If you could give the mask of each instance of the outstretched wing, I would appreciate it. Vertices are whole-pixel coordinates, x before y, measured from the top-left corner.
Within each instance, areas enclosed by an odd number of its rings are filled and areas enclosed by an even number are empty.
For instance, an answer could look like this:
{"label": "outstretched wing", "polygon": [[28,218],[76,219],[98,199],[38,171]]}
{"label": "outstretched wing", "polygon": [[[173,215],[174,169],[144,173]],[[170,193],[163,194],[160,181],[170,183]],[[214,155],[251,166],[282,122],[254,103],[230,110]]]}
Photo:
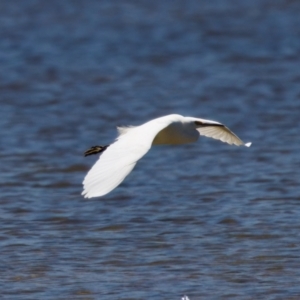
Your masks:
{"label": "outstretched wing", "polygon": [[228,128],[224,125],[220,123],[213,121],[201,119],[200,119],[196,121],[195,120],[196,127],[197,125],[197,130],[200,134],[201,135],[209,137],[220,140],[231,145],[233,144],[238,146],[242,146],[250,147],[252,143],[246,143],[246,144],[236,135]]}
{"label": "outstretched wing", "polygon": [[105,150],[86,176],[83,182],[84,188],[82,193],[86,199],[87,198],[102,196],[108,193],[120,184],[124,179],[133,169],[139,159],[147,153],[150,147],[132,144],[127,142],[126,139],[118,139]]}
{"label": "outstretched wing", "polygon": [[144,156],[148,152],[151,147],[152,142],[157,133],[170,123],[160,122],[156,122],[153,120],[138,127],[131,128],[127,132],[123,132],[113,144],[109,145],[105,151],[101,155],[99,159],[87,174],[83,182],[84,189],[82,195],[87,198],[102,196],[108,193],[118,186],[132,170],[136,164],[138,160]]}

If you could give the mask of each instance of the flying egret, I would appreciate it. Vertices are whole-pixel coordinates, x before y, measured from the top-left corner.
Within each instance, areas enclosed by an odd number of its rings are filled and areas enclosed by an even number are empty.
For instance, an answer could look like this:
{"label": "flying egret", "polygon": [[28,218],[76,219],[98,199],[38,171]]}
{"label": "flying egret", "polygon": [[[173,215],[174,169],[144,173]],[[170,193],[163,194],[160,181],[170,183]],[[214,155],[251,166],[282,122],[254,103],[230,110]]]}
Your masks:
{"label": "flying egret", "polygon": [[245,146],[249,147],[251,143],[245,143],[224,125],[219,122],[191,117],[185,117],[175,114],[169,115],[154,119],[139,126],[117,127],[119,134],[115,142],[110,145],[104,146],[94,146],[85,152],[85,156],[99,153],[101,154],[99,159],[87,174],[83,182],[84,189],[82,195],[87,198],[102,196],[108,193],[118,186],[132,170],[138,161],[148,152],[152,145],[160,145],[165,144],[170,145],[174,145],[190,143],[197,141],[200,135],[202,135],[223,141],[229,144],[233,144],[239,146]]}

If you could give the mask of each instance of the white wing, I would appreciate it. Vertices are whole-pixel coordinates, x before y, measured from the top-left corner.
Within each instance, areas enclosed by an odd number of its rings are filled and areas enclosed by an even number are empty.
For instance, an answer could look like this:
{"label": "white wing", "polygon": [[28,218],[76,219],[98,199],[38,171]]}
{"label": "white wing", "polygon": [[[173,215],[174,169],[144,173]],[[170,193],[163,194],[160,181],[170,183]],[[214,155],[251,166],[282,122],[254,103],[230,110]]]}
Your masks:
{"label": "white wing", "polygon": [[147,153],[150,147],[130,144],[124,139],[119,139],[108,147],[100,156],[99,160],[93,166],[86,176],[83,182],[84,188],[83,195],[87,198],[102,196],[108,193],[120,184],[124,179],[133,169],[139,159]]}
{"label": "white wing", "polygon": [[213,121],[201,119],[197,119],[199,120],[194,122],[198,127],[196,128],[197,130],[200,134],[201,135],[209,137],[220,140],[231,145],[233,144],[239,146],[244,145],[242,146],[250,147],[252,143],[246,143],[246,144],[236,135],[228,128],[224,125],[220,123]]}
{"label": "white wing", "polygon": [[157,133],[171,122],[158,122],[154,120],[140,126],[131,128],[127,132],[123,132],[114,143],[109,146],[100,156],[99,160],[94,165],[88,173],[83,182],[84,188],[82,195],[87,198],[102,196],[108,193],[118,186],[132,170],[136,164],[138,160],[144,156],[148,152],[151,147],[152,142]]}

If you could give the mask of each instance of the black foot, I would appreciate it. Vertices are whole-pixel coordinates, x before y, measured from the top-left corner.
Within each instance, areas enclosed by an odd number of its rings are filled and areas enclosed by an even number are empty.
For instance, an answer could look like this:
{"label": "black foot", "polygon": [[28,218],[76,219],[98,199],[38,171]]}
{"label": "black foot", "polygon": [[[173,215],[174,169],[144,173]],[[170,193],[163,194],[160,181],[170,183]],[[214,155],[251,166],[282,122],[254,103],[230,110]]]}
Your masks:
{"label": "black foot", "polygon": [[88,150],[84,152],[84,155],[85,157],[93,154],[97,154],[102,152],[106,150],[108,146],[108,145],[104,146],[94,146],[89,149]]}

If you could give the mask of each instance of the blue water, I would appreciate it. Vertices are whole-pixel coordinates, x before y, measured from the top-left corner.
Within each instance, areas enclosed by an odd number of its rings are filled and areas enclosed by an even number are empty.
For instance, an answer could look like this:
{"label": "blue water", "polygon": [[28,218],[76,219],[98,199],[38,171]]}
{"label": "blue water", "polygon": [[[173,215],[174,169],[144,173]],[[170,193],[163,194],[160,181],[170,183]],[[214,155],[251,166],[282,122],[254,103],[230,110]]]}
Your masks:
{"label": "blue water", "polygon": [[[0,170],[0,283],[1,299],[120,299],[179,299],[186,293],[191,300],[206,299],[243,299],[293,300],[300,299],[300,157],[299,153],[300,111],[300,2],[277,0],[205,1],[193,0],[139,1],[3,0],[0,5],[0,142],[1,165]],[[83,152],[93,145],[111,143],[116,136],[116,125],[139,125],[153,118],[172,113],[216,120],[225,124],[244,140],[253,142],[252,148],[237,148],[203,137],[195,144],[173,147],[155,147],[145,156],[121,186],[106,196],[89,200],[81,196],[83,178],[98,157],[83,157]]]}

